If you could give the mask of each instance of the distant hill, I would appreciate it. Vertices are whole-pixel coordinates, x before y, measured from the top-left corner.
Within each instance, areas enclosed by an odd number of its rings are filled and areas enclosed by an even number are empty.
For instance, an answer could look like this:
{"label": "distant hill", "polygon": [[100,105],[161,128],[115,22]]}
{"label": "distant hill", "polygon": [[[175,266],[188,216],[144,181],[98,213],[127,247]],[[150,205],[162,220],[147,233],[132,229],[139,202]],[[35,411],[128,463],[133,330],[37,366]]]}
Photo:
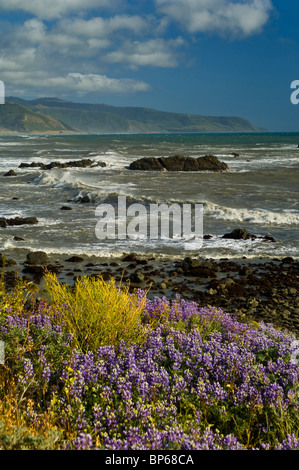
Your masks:
{"label": "distant hill", "polygon": [[65,132],[70,129],[52,116],[37,113],[29,108],[19,104],[6,103],[6,104],[0,106],[0,130],[2,133],[9,132],[7,133],[14,132],[20,133],[24,132],[28,133],[41,132]]}
{"label": "distant hill", "polygon": [[120,107],[101,104],[78,103],[54,98],[42,98],[30,101],[14,97],[7,97],[5,105],[0,106],[0,131],[23,132],[68,132],[101,134],[114,133],[145,133],[218,132],[261,132],[266,130],[254,125],[244,118],[236,117],[216,117],[195,115],[158,111],[150,108],[134,107]]}

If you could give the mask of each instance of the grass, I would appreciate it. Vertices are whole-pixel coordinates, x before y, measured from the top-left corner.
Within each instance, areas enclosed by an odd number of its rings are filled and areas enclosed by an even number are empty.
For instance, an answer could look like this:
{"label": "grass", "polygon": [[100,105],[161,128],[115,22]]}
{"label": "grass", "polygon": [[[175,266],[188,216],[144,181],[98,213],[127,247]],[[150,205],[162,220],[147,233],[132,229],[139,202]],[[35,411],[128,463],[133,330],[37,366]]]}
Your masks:
{"label": "grass", "polygon": [[76,449],[159,449],[228,449],[232,450],[299,449],[298,365],[291,360],[294,347],[294,336],[271,325],[241,323],[220,309],[209,307],[199,309],[195,303],[176,298],[170,301],[164,298],[147,299],[147,292],[139,291],[131,293],[128,285],[117,286],[114,280],[105,283],[100,276],[95,278],[81,277],[72,288],[58,282],[54,273],[45,273],[47,298],[34,303],[34,287],[18,278],[12,291],[6,289],[4,275],[0,279],[0,340],[5,342],[5,363],[0,365],[0,449],[46,449],[51,450]]}

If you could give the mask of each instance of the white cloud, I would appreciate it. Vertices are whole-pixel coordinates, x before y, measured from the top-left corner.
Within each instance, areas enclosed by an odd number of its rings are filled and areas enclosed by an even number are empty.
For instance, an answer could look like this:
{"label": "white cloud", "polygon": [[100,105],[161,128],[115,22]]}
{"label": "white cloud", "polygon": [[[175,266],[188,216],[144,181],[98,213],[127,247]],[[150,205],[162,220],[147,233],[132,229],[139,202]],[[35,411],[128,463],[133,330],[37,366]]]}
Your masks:
{"label": "white cloud", "polygon": [[160,12],[166,15],[169,19],[179,23],[190,33],[216,33],[246,37],[260,32],[269,19],[270,12],[272,8],[272,4],[271,0],[188,0],[183,1],[179,0],[156,0],[156,4]]}
{"label": "white cloud", "polygon": [[114,0],[42,0],[0,0],[0,10],[21,10],[32,14],[40,18],[47,19],[51,19],[58,18],[65,14],[83,11],[94,8],[107,7],[113,7],[117,2]]}
{"label": "white cloud", "polygon": [[82,37],[106,37],[120,30],[127,30],[137,34],[143,32],[149,28],[145,20],[138,16],[118,15],[107,19],[101,17],[97,17],[87,20],[80,18],[62,20],[58,24],[58,28],[62,30],[67,34],[71,34]]}
{"label": "white cloud", "polygon": [[131,93],[148,91],[150,87],[146,82],[132,79],[122,78],[118,79],[114,78],[110,78],[105,75],[95,74],[69,73],[64,75],[50,74],[44,71],[16,70],[6,71],[3,75],[4,81],[8,89],[15,88],[23,89],[25,91],[34,89],[48,96],[55,94],[76,94],[81,96],[90,93]]}
{"label": "white cloud", "polygon": [[124,63],[133,67],[147,66],[164,67],[168,68],[177,66],[178,64],[174,51],[176,49],[184,44],[183,38],[178,38],[174,40],[153,39],[143,42],[135,41],[126,43],[121,49],[109,53],[103,58],[111,63]]}

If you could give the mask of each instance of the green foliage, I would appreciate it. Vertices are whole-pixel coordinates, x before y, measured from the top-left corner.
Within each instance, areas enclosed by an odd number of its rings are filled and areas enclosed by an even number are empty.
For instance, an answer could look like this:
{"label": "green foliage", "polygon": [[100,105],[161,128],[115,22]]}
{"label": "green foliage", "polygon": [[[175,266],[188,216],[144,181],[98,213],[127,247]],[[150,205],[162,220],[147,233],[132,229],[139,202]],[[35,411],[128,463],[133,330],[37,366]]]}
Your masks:
{"label": "green foliage", "polygon": [[5,277],[5,273],[3,271],[0,275],[0,317],[3,316],[23,313],[26,302],[31,298],[35,288],[31,282],[26,282],[16,275],[13,289],[8,289],[6,285]]}
{"label": "green foliage", "polygon": [[58,430],[49,430],[48,432],[42,433],[25,426],[20,426],[11,424],[7,430],[7,424],[0,418],[0,450],[55,450],[57,447],[57,442],[61,436]]}

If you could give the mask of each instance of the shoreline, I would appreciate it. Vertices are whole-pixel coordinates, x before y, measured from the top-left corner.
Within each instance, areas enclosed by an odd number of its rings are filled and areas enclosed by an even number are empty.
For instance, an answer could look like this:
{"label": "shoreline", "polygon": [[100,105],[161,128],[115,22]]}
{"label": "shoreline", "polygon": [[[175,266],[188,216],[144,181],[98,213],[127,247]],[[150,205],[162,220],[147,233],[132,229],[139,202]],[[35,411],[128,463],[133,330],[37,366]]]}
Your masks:
{"label": "shoreline", "polygon": [[298,273],[299,261],[290,257],[279,259],[250,259],[245,257],[238,259],[210,259],[181,257],[180,259],[158,258],[151,256],[145,257],[133,253],[117,258],[60,255],[59,261],[54,255],[46,255],[47,260],[40,263],[30,264],[25,261],[4,268],[0,268],[0,272],[5,271],[8,286],[13,286],[16,274],[27,280],[32,281],[40,286],[40,294],[43,295],[42,280],[45,268],[57,274],[58,281],[73,287],[77,277],[86,276],[94,277],[101,275],[106,282],[112,277],[119,283],[125,284],[129,282],[131,290],[138,289],[148,290],[148,299],[156,296],[174,300],[177,295],[187,301],[194,301],[202,307],[208,306],[219,307],[239,320],[270,323],[277,327],[289,330],[299,336],[299,278]]}

